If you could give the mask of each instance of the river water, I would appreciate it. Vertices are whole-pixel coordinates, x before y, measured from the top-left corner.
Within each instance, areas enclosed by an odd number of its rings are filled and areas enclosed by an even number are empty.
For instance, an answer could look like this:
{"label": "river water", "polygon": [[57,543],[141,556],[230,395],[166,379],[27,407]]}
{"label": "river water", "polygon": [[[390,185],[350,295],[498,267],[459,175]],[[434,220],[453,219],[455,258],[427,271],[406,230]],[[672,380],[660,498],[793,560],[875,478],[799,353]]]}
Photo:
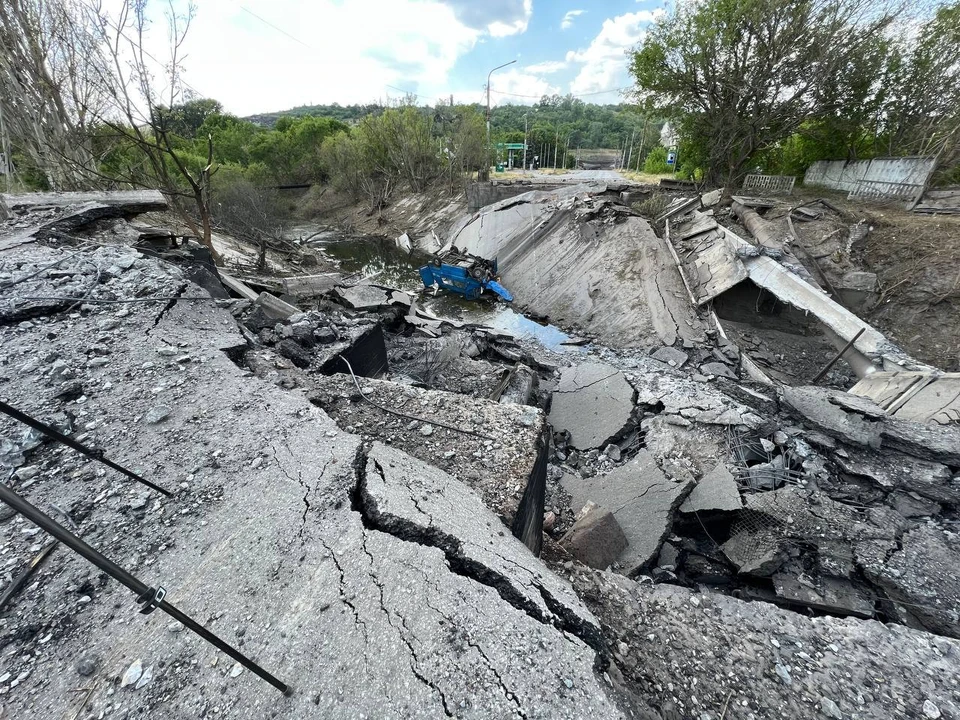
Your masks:
{"label": "river water", "polygon": [[[398,248],[391,238],[373,236],[345,237],[333,230],[311,229],[303,227],[293,230],[301,237],[315,236],[307,244],[322,250],[328,257],[339,262],[341,272],[352,282],[361,281],[384,285],[415,293],[424,289],[417,270],[429,261],[430,256],[415,251],[411,253]],[[505,304],[482,300],[469,301],[454,294],[442,292],[435,297],[428,294],[423,295],[422,306],[441,317],[450,317],[465,322],[485,325],[513,335],[519,339],[534,342],[552,351],[582,351],[579,347],[562,345],[572,338],[556,326],[537,322]]]}

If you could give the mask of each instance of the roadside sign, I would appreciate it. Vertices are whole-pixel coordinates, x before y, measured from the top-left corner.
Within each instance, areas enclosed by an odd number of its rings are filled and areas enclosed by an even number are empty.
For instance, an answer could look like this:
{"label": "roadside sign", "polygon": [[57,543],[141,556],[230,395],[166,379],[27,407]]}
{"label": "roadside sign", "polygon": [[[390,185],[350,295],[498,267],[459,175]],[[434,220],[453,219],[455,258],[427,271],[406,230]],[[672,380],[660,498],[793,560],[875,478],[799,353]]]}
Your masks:
{"label": "roadside sign", "polygon": [[668,152],[666,162],[669,165],[674,165],[676,161],[676,152],[672,150]]}

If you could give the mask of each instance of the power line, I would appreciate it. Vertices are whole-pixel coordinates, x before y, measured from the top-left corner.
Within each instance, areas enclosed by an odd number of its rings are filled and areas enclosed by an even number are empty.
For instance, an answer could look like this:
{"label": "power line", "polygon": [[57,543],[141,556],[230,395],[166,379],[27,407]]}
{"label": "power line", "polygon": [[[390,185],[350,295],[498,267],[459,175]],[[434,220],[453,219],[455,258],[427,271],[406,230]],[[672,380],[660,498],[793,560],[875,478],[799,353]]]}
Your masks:
{"label": "power line", "polygon": [[409,95],[417,95],[417,93],[413,91],[408,90],[387,84],[386,83],[384,87],[402,92]]}
{"label": "power line", "polygon": [[[569,94],[573,97],[577,98],[603,94],[607,94],[621,91],[631,89],[631,86],[627,86],[623,87],[617,88],[607,90],[576,94]],[[543,93],[539,95],[534,95],[513,93],[505,91],[501,91],[491,88],[490,93],[519,97],[539,99],[548,93]]]}
{"label": "power line", "polygon": [[286,31],[263,18],[242,5],[239,5],[240,9],[244,11],[268,26],[307,48],[311,50],[315,50],[311,46]]}

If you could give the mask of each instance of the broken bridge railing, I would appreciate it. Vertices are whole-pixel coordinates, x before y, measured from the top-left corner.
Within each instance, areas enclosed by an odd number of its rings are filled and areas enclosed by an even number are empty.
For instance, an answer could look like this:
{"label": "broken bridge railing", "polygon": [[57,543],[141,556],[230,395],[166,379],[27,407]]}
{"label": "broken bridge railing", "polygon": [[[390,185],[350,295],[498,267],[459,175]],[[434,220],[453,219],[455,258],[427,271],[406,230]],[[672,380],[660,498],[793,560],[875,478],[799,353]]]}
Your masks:
{"label": "broken bridge railing", "polygon": [[797,178],[793,176],[753,174],[745,176],[742,187],[743,191],[752,190],[760,190],[767,194],[782,194],[791,195]]}

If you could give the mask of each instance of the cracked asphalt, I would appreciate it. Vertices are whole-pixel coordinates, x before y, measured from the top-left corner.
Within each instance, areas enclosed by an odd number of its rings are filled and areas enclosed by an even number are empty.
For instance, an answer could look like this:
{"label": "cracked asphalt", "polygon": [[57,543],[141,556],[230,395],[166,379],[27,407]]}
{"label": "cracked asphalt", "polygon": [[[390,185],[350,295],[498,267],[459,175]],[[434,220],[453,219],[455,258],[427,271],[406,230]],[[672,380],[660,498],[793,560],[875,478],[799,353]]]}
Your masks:
{"label": "cracked asphalt", "polygon": [[[377,445],[369,452],[301,393],[282,390],[237,367],[224,351],[244,344],[231,315],[215,303],[176,302],[169,305],[92,306],[71,314],[55,312],[30,322],[3,326],[3,396],[38,416],[69,412],[88,429],[88,443],[105,448],[109,456],[177,493],[171,500],[152,494],[144,504],[127,500],[143,491],[131,481],[58,447],[45,446],[36,452],[41,478],[22,492],[36,505],[56,504],[75,516],[82,538],[149,584],[163,584],[169,600],[294,688],[286,698],[246,670],[235,675],[230,659],[159,612],[139,616],[133,596],[63,548],[35,574],[36,586],[18,596],[0,620],[4,671],[22,679],[0,696],[6,717],[70,717],[85,699],[82,716],[267,718],[620,717],[617,695],[604,671],[598,624],[573,591],[530,554],[469,487],[400,451]],[[56,400],[47,369],[54,357],[66,363],[83,388],[82,402]],[[26,522],[15,519],[0,526],[5,552],[27,557],[33,537]],[[169,297],[184,283],[177,270],[142,258],[135,262]],[[376,521],[364,507],[375,502],[381,517],[405,496],[414,519],[399,526]],[[138,658],[154,679],[142,689],[119,688],[118,678]],[[371,457],[383,469],[403,465],[406,474],[383,473],[376,490],[360,495]],[[156,425],[142,420],[150,408],[163,404],[171,413]],[[36,247],[29,251],[37,263],[55,260],[59,251]],[[191,360],[178,362],[163,349],[171,347]],[[94,665],[93,675],[79,675],[83,660]],[[412,478],[423,487],[413,496]],[[186,296],[203,294],[189,285]]]}

